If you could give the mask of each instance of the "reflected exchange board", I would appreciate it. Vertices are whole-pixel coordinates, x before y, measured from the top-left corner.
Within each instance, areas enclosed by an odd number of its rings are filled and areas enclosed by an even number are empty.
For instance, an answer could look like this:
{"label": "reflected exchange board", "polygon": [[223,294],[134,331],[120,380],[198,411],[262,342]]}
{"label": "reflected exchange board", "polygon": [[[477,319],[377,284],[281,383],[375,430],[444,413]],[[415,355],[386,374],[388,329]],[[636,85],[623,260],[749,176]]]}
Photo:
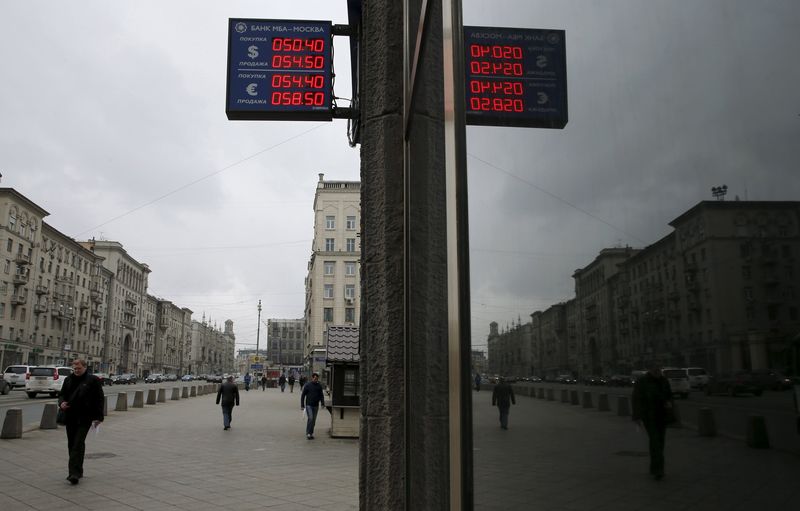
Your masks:
{"label": "reflected exchange board", "polygon": [[559,30],[464,26],[466,121],[467,125],[483,125],[548,128],[563,128],[568,121],[567,97],[565,31]]}
{"label": "reflected exchange board", "polygon": [[332,120],[332,102],[331,21],[268,20],[258,19],[229,19],[228,68],[226,103],[226,113],[229,120]]}

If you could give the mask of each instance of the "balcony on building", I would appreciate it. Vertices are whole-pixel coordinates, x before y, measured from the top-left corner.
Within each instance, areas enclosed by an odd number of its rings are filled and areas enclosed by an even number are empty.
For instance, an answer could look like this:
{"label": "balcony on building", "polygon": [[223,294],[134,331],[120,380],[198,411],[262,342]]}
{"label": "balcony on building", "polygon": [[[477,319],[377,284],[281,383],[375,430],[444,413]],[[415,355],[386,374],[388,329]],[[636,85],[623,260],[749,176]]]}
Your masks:
{"label": "balcony on building", "polygon": [[79,303],[79,308],[83,310],[86,309],[88,309],[90,305],[88,300],[86,299],[81,299]]}
{"label": "balcony on building", "polygon": [[13,285],[23,285],[28,283],[29,277],[29,272],[25,271],[19,271],[14,274],[13,281]]}
{"label": "balcony on building", "polygon": [[89,327],[91,331],[99,331],[100,327],[100,325],[96,323],[93,322],[89,324]]}
{"label": "balcony on building", "polygon": [[96,318],[101,316],[101,311],[97,308],[93,308],[91,311],[91,316]]}
{"label": "balcony on building", "polygon": [[37,295],[41,295],[48,294],[49,292],[48,287],[40,284],[35,287],[35,292]]}
{"label": "balcony on building", "polygon": [[120,321],[120,323],[124,328],[133,329],[134,329],[134,322],[132,318],[126,317]]}
{"label": "balcony on building", "polygon": [[90,293],[90,297],[93,302],[97,303],[101,303],[102,301],[102,295],[100,291],[96,290],[91,290]]}
{"label": "balcony on building", "polygon": [[57,282],[68,283],[72,283],[73,281],[73,277],[65,275],[61,274],[63,275],[58,275],[54,278]]}
{"label": "balcony on building", "polygon": [[132,302],[126,299],[124,309],[124,313],[127,314],[135,315],[136,309],[135,302]]}
{"label": "balcony on building", "polygon": [[159,321],[159,328],[163,330],[167,329],[169,325],[169,321],[168,318],[162,316]]}
{"label": "balcony on building", "polygon": [[19,265],[26,265],[30,264],[31,260],[30,256],[28,254],[24,254],[20,252],[18,252],[14,257],[14,262]]}
{"label": "balcony on building", "polygon": [[11,304],[14,305],[22,305],[26,303],[27,301],[27,296],[23,294],[13,294],[11,297]]}
{"label": "balcony on building", "polygon": [[34,304],[34,312],[35,314],[39,314],[46,313],[48,309],[47,304],[42,304],[36,303],[38,304]]}

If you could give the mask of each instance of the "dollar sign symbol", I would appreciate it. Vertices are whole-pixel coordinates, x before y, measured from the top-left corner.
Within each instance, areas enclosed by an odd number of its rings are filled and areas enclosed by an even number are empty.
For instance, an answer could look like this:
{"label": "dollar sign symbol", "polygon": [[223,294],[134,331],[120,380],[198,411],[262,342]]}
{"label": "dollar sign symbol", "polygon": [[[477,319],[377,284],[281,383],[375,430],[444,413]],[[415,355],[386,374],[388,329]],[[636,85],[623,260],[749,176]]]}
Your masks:
{"label": "dollar sign symbol", "polygon": [[254,45],[252,45],[248,47],[248,56],[251,58],[255,58],[259,56],[258,47]]}
{"label": "dollar sign symbol", "polygon": [[536,65],[540,68],[546,67],[547,65],[547,57],[542,55],[541,55],[537,57],[536,61]]}

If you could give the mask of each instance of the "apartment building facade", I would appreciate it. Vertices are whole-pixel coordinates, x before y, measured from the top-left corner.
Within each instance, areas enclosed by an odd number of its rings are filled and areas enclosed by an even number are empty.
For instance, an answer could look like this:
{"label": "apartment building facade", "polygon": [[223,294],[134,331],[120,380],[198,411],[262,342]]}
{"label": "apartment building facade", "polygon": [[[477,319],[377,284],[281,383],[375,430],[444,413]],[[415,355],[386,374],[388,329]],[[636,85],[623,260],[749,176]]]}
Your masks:
{"label": "apartment building facade", "polygon": [[304,352],[306,344],[305,339],[305,322],[304,318],[296,319],[273,319],[267,320],[267,356],[274,366],[299,368],[303,366],[305,361]]}
{"label": "apartment building facade", "polygon": [[[591,264],[574,272],[576,298],[565,303],[564,326],[549,327],[545,317],[552,308],[531,314],[531,371],[548,377],[560,369],[578,375],[628,373],[653,361],[672,366],[700,366],[717,373],[743,369],[776,369],[800,375],[800,202],[772,201],[702,201],[669,223],[673,231],[645,249],[617,248],[603,250]],[[519,327],[498,335],[495,323],[489,331],[489,363],[499,374],[520,375],[514,350],[521,354],[525,351],[515,345]],[[548,336],[546,331],[562,329],[566,334],[565,343]],[[549,358],[558,353],[558,364]],[[537,353],[542,364],[535,363]],[[496,359],[493,364],[493,343]]]}
{"label": "apartment building facade", "polygon": [[305,338],[304,359],[307,367],[318,372],[324,369],[325,359],[325,331],[329,325],[358,326],[360,310],[360,241],[359,236],[361,220],[360,195],[361,187],[359,182],[345,181],[324,181],[324,174],[319,174],[314,203],[314,235],[305,286]]}

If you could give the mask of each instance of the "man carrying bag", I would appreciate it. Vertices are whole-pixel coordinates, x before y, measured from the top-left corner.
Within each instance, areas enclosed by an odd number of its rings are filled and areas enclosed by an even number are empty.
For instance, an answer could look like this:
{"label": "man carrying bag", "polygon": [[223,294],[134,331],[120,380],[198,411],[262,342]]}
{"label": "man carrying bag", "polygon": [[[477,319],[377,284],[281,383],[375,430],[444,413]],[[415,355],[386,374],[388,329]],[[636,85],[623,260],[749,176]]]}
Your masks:
{"label": "man carrying bag", "polygon": [[85,450],[85,440],[90,428],[96,428],[103,421],[104,395],[101,383],[96,377],[87,373],[86,362],[82,359],[75,359],[72,363],[73,372],[64,382],[59,397],[59,415],[63,415],[62,420],[66,428],[69,456],[67,480],[75,486],[83,476],[83,466]]}

